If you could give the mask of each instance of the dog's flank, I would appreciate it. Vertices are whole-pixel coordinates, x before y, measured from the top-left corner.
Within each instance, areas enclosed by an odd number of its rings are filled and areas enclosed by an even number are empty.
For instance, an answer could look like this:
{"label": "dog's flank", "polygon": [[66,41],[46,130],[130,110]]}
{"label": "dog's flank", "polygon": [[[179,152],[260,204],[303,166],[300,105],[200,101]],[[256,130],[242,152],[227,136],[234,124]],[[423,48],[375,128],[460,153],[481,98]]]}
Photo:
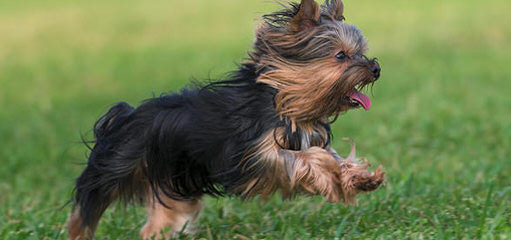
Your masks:
{"label": "dog's flank", "polygon": [[[189,86],[178,93],[172,93],[149,99],[136,108],[122,102],[112,107],[94,126],[95,139],[86,168],[76,182],[74,208],[68,226],[71,239],[93,237],[101,215],[112,202],[119,199],[126,203],[144,203],[148,210],[148,222],[141,233],[143,238],[168,237],[195,221],[201,208],[200,200],[203,195],[222,196],[239,196],[246,199],[258,196],[265,198],[279,190],[285,198],[302,194],[324,196],[328,201],[355,204],[357,193],[375,190],[385,180],[383,171],[369,172],[366,165],[356,164],[353,156],[344,161],[330,145],[331,135],[329,119],[349,110],[361,106],[368,110],[371,105],[370,99],[358,91],[380,78],[380,67],[376,60],[365,57],[367,46],[366,39],[358,28],[344,23],[343,5],[341,1],[331,0],[321,6],[312,0],[302,0],[300,5],[293,3],[285,10],[264,16],[265,20],[257,30],[253,51],[249,53],[249,60],[241,65],[227,80]],[[159,235],[166,226],[173,230],[167,235]]]}

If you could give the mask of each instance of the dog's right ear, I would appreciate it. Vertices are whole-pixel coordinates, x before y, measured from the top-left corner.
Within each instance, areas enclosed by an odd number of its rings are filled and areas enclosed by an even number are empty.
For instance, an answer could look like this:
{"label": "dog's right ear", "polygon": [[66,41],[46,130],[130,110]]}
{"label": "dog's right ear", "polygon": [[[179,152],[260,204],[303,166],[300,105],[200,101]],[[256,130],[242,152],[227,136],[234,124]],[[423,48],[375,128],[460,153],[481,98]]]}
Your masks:
{"label": "dog's right ear", "polygon": [[319,24],[320,14],[321,16],[321,10],[319,4],[313,0],[301,0],[298,11],[295,15],[290,22],[291,30],[295,32],[299,32],[316,26]]}
{"label": "dog's right ear", "polygon": [[331,15],[335,20],[341,21],[345,20],[344,13],[344,5],[342,1],[343,0],[327,0],[326,3],[327,8]]}

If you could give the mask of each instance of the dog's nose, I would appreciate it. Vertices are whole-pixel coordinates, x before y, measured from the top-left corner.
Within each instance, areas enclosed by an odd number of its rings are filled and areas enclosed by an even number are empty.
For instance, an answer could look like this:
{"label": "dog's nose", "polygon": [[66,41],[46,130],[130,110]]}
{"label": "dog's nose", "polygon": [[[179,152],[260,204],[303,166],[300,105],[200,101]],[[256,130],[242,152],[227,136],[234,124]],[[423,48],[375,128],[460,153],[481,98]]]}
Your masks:
{"label": "dog's nose", "polygon": [[381,69],[379,65],[379,64],[376,63],[374,64],[370,67],[370,70],[373,75],[376,81],[380,76]]}

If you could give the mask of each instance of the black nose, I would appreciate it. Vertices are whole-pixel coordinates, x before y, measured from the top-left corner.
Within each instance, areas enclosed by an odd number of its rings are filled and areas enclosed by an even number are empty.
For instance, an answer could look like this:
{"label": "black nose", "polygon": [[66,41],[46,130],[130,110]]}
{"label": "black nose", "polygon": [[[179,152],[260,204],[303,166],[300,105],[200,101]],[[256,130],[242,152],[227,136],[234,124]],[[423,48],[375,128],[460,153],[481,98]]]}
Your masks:
{"label": "black nose", "polygon": [[370,67],[370,70],[373,75],[376,81],[380,76],[381,69],[378,63],[376,63],[374,64]]}

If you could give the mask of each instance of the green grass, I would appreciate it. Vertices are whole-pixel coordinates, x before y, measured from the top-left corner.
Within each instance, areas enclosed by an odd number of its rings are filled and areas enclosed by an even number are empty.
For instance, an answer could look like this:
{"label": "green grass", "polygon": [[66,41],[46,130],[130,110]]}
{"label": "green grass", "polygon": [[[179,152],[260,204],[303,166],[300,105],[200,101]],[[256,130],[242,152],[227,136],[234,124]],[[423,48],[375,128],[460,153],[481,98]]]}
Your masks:
{"label": "green grass", "polygon": [[[330,239],[336,238],[377,239],[510,239],[511,235],[511,53],[510,5],[507,0],[352,1],[346,0],[346,15],[349,22],[355,23],[365,32],[372,48],[369,55],[378,56],[383,68],[382,78],[375,86],[373,93],[374,108],[368,112],[354,111],[342,116],[334,126],[334,147],[344,152],[348,150],[347,144],[339,140],[345,136],[355,138],[360,155],[368,157],[371,162],[383,165],[388,173],[388,184],[375,193],[361,196],[359,207],[345,207],[340,204],[327,204],[320,198],[301,198],[283,201],[276,197],[267,202],[242,202],[236,199],[208,199],[195,238],[216,239]],[[207,0],[193,1],[91,0],[5,1],[0,4],[0,239],[60,239],[66,237],[64,226],[70,206],[62,207],[70,199],[74,179],[84,167],[86,149],[80,142],[80,132],[89,137],[92,124],[113,102],[125,100],[135,105],[151,95],[183,87],[190,77],[202,78],[220,76],[243,58],[251,43],[256,17],[276,7],[264,1]],[[114,206],[103,216],[97,239],[136,239],[144,220],[143,208]]]}

